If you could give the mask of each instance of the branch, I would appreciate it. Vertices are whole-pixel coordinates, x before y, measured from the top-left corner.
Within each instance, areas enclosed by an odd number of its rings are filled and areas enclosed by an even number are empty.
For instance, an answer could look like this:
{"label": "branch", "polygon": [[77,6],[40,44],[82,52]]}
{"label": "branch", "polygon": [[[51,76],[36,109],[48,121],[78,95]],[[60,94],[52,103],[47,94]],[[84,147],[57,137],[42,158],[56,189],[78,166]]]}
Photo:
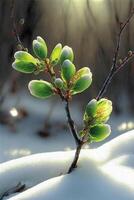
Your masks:
{"label": "branch", "polygon": [[117,67],[117,61],[119,53],[120,48],[121,38],[123,32],[129,23],[134,14],[134,10],[133,8],[129,16],[125,22],[120,24],[120,30],[118,34],[117,42],[114,55],[113,60],[113,61],[110,71],[108,75],[104,81],[104,82],[101,89],[100,89],[99,93],[96,98],[98,100],[103,96],[107,89],[113,77],[119,70],[120,69],[130,60],[130,57],[126,57],[126,61],[124,61],[122,65],[119,67]]}
{"label": "branch", "polygon": [[[69,100],[68,95],[64,95],[60,89],[58,88],[57,87],[55,92],[59,95],[61,99],[64,103],[65,105],[65,109],[67,118],[68,124],[70,128],[71,133],[75,140],[76,146],[80,146],[79,145],[81,142],[80,138],[78,136],[77,131],[75,127],[75,124],[71,116],[69,105]],[[55,78],[55,74],[54,72],[52,73],[50,64],[46,59],[46,63],[47,71],[49,74],[52,80],[52,81],[54,85],[54,81],[56,77]]]}
{"label": "branch", "polygon": [[134,56],[134,51],[129,51],[128,53],[128,57],[127,55],[122,61],[121,59],[121,63],[118,65],[117,65],[115,73],[116,73],[124,67]]}
{"label": "branch", "polygon": [[69,107],[69,101],[65,99],[64,98],[65,108],[66,113],[67,117],[68,123],[72,134],[75,140],[76,145],[79,146],[79,145],[81,142],[81,141],[78,136],[77,131],[75,127],[73,119],[72,119]]}
{"label": "branch", "polygon": [[77,146],[74,159],[68,171],[68,174],[72,172],[77,166],[77,162],[79,158],[81,149],[84,143],[81,141],[81,143]]}
{"label": "branch", "polygon": [[18,45],[21,50],[25,51],[28,50],[24,47],[22,42],[21,41],[19,34],[17,30],[15,18],[15,0],[11,0],[11,16],[10,16],[12,21],[13,31],[14,34]]}

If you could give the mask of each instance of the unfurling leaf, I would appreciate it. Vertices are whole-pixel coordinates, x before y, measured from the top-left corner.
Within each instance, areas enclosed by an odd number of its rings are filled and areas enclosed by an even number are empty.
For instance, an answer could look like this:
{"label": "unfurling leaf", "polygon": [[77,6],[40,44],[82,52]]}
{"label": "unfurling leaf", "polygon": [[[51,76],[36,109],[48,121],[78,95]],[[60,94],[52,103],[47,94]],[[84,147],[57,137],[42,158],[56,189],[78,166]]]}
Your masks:
{"label": "unfurling leaf", "polygon": [[33,73],[36,69],[36,65],[30,62],[22,61],[14,61],[16,62],[12,63],[12,67],[16,70],[23,73]]}
{"label": "unfurling leaf", "polygon": [[92,81],[90,76],[88,75],[86,75],[82,77],[77,81],[76,82],[74,85],[74,87],[72,89],[72,93],[73,95],[79,93],[83,92],[85,90],[90,86]]}
{"label": "unfurling leaf", "polygon": [[55,65],[59,62],[60,57],[62,49],[62,45],[60,43],[56,45],[53,50],[50,57],[51,63]]}
{"label": "unfurling leaf", "polygon": [[106,123],[108,120],[112,111],[112,102],[110,100],[103,98],[98,101],[94,99],[92,100],[87,104],[84,116],[84,121],[87,125],[87,123],[92,124],[92,123],[95,124]]}
{"label": "unfurling leaf", "polygon": [[22,61],[29,62],[35,64],[37,63],[37,61],[32,55],[25,51],[17,51],[14,55],[15,59],[18,61]]}
{"label": "unfurling leaf", "polygon": [[64,81],[69,82],[73,76],[74,76],[76,71],[75,66],[71,61],[67,59],[67,60],[64,61],[61,68],[61,75]]}
{"label": "unfurling leaf", "polygon": [[64,88],[63,87],[63,83],[64,84],[62,80],[63,79],[57,78],[56,78],[54,82],[55,86],[60,89]]}
{"label": "unfurling leaf", "polygon": [[30,82],[28,86],[29,89],[31,94],[36,97],[45,99],[46,98],[50,97],[50,96],[54,95],[54,88],[52,84],[46,81],[40,80],[34,80],[30,81]]}
{"label": "unfurling leaf", "polygon": [[89,74],[92,78],[92,74],[89,68],[88,67],[84,67],[82,68],[76,72],[75,76],[73,77],[72,82],[74,82],[83,76]]}
{"label": "unfurling leaf", "polygon": [[37,38],[37,40],[33,40],[33,50],[36,56],[41,59],[45,59],[47,56],[47,47],[45,41],[43,39],[43,37],[42,39],[39,35]]}
{"label": "unfurling leaf", "polygon": [[72,78],[72,82],[73,86],[71,90],[71,92],[73,95],[79,93],[83,92],[85,90],[91,85],[92,81],[92,74],[89,68],[85,67],[76,72],[75,76]]}
{"label": "unfurling leaf", "polygon": [[72,63],[74,59],[74,56],[72,48],[71,48],[68,46],[64,46],[61,52],[60,59],[60,64],[62,65],[63,62],[67,59],[71,61]]}
{"label": "unfurling leaf", "polygon": [[111,133],[111,129],[109,125],[107,124],[99,124],[92,126],[90,129],[89,133],[90,135],[89,140],[92,142],[98,142],[102,141],[107,138],[110,134]]}
{"label": "unfurling leaf", "polygon": [[95,118],[96,123],[103,123],[107,122],[109,118],[112,111],[112,102],[110,100],[104,98],[100,99],[97,103],[97,107],[96,111]]}

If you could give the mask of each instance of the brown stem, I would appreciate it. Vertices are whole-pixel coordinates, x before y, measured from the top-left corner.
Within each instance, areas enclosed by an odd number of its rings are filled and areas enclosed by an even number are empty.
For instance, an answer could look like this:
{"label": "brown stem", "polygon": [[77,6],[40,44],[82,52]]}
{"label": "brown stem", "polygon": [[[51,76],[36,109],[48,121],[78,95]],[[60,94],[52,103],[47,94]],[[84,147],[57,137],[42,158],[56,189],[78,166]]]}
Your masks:
{"label": "brown stem", "polygon": [[64,99],[65,105],[65,109],[66,113],[69,126],[72,134],[75,140],[76,145],[79,146],[79,145],[81,142],[81,141],[78,136],[77,131],[75,127],[75,125],[73,119],[72,119],[69,107],[69,101],[66,99]]}
{"label": "brown stem", "polygon": [[76,168],[80,153],[82,147],[84,143],[83,142],[79,137],[77,133],[77,130],[76,130],[74,122],[71,116],[69,105],[69,100],[65,98],[61,91],[59,89],[59,94],[62,100],[65,104],[65,109],[68,122],[68,124],[70,128],[70,130],[74,139],[75,139],[76,147],[77,147],[76,150],[75,154],[74,159],[70,167],[69,168],[68,173],[70,173]]}
{"label": "brown stem", "polygon": [[68,171],[68,174],[72,172],[77,166],[77,164],[80,154],[82,147],[84,143],[82,142],[78,144],[76,149],[74,159]]}
{"label": "brown stem", "polygon": [[[76,150],[75,156],[73,161],[69,169],[68,173],[71,173],[69,172],[73,171],[74,168],[76,168],[77,163],[79,156],[83,143],[81,139],[79,137],[77,133],[77,131],[75,127],[75,124],[72,118],[69,106],[69,102],[68,95],[64,95],[60,89],[58,88],[56,88],[56,91],[58,95],[59,95],[61,99],[64,103],[65,105],[65,109],[68,123],[70,130],[71,133],[75,141],[77,149]],[[50,67],[48,63],[46,62],[47,67],[48,71],[48,72],[50,75],[52,79],[53,82],[53,76],[50,71],[50,69],[49,71]],[[55,79],[55,75],[54,73],[54,77]]]}

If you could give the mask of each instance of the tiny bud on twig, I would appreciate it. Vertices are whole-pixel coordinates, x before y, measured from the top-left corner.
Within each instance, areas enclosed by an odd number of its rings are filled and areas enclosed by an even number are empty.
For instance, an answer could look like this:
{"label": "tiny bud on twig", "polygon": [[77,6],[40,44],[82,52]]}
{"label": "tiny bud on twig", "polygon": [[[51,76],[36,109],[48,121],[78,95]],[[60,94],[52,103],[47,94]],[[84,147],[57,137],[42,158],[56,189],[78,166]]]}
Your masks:
{"label": "tiny bud on twig", "polygon": [[20,43],[19,45],[18,43],[17,48],[20,52],[22,49],[23,49]]}
{"label": "tiny bud on twig", "polygon": [[128,56],[132,56],[133,52],[131,50],[129,51],[128,52]]}

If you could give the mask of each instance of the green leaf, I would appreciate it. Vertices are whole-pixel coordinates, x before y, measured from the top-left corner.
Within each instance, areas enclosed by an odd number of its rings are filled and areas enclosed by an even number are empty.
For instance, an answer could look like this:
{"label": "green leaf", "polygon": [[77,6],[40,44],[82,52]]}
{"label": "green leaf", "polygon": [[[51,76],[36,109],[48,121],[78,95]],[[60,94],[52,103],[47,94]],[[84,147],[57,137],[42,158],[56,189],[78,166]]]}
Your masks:
{"label": "green leaf", "polygon": [[66,60],[67,59],[71,61],[72,63],[74,59],[74,56],[72,48],[71,48],[68,46],[64,46],[61,52],[60,59],[60,65],[61,63],[61,66],[65,59]]}
{"label": "green leaf", "polygon": [[30,82],[28,86],[29,89],[31,94],[36,97],[40,98],[45,99],[53,95],[54,95],[54,88],[52,84],[46,81],[40,80],[34,80],[30,81]]}
{"label": "green leaf", "polygon": [[97,107],[95,117],[94,115],[96,123],[103,123],[107,122],[109,118],[112,111],[112,102],[110,100],[104,98],[100,99],[97,103]]}
{"label": "green leaf", "polygon": [[93,118],[95,116],[97,108],[97,100],[95,99],[93,99],[87,104],[86,109],[85,111],[89,117]]}
{"label": "green leaf", "polygon": [[67,59],[67,60],[64,61],[61,68],[61,75],[64,81],[69,82],[71,79],[75,74],[76,70],[75,66],[71,61]]}
{"label": "green leaf", "polygon": [[33,50],[36,56],[41,59],[45,59],[47,56],[47,47],[45,41],[40,37],[38,37],[38,40],[33,40]]}
{"label": "green leaf", "polygon": [[89,133],[90,135],[89,140],[93,142],[98,142],[102,141],[107,138],[110,134],[111,133],[111,129],[109,125],[107,124],[99,124],[95,125],[90,128],[90,132]]}
{"label": "green leaf", "polygon": [[25,51],[17,51],[14,55],[14,56],[16,60],[28,62],[36,64],[37,63],[37,59],[35,59],[32,55]]}
{"label": "green leaf", "polygon": [[85,90],[91,85],[92,81],[92,74],[89,68],[87,67],[85,67],[77,71],[74,77],[73,77],[71,81],[72,81],[72,85],[73,85],[71,92],[73,95],[79,93],[83,92]]}
{"label": "green leaf", "polygon": [[57,64],[60,58],[61,53],[62,49],[62,45],[60,43],[56,45],[53,50],[50,57],[51,63],[55,65],[56,64]]}
{"label": "green leaf", "polygon": [[36,69],[36,65],[35,65],[32,63],[24,61],[15,61],[12,65],[13,68],[18,71],[24,73],[33,73]]}
{"label": "green leaf", "polygon": [[71,91],[72,95],[83,92],[85,90],[91,85],[92,80],[90,76],[89,75],[85,75],[83,76],[75,82],[75,83]]}
{"label": "green leaf", "polygon": [[72,80],[73,84],[75,82],[80,78],[85,75],[90,75],[92,79],[92,74],[89,68],[88,67],[84,67],[82,68],[76,72],[76,73]]}
{"label": "green leaf", "polygon": [[63,88],[63,84],[64,84],[62,80],[63,79],[57,78],[56,78],[54,82],[55,86],[58,88],[62,89]]}
{"label": "green leaf", "polygon": [[82,68],[76,72],[76,73],[72,79],[71,82],[72,80],[72,86],[73,84],[71,91],[71,92],[73,95],[79,93],[83,92],[85,90],[91,85],[92,81],[92,74],[89,68],[88,67],[84,67]]}

